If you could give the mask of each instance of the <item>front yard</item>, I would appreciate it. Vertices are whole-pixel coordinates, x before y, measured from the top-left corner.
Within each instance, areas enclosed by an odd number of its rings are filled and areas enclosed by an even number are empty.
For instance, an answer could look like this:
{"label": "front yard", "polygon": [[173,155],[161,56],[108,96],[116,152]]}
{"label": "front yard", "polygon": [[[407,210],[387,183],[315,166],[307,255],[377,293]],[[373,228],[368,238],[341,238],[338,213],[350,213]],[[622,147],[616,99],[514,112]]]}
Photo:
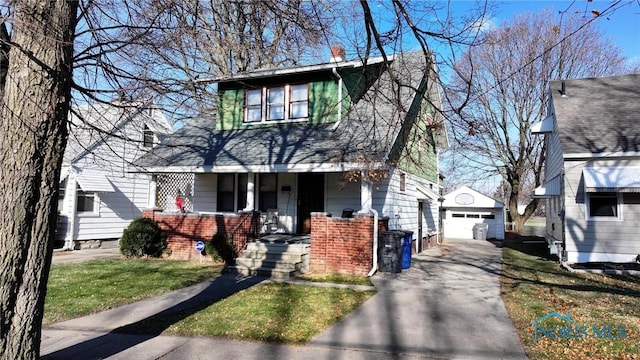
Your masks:
{"label": "front yard", "polygon": [[501,279],[502,298],[528,355],[532,359],[640,359],[640,276],[609,276],[593,274],[572,273],[564,269],[549,255],[545,244],[524,244],[518,241],[505,241],[503,249],[503,267]]}
{"label": "front yard", "polygon": [[[284,343],[303,343],[340,320],[372,296],[376,292],[267,282],[253,286],[195,312],[191,311],[155,316],[118,330],[130,333],[160,333],[187,336],[216,336],[229,338]],[[45,325],[94,313],[172,291],[218,276],[222,269],[221,265],[184,261],[156,260],[103,260],[71,265],[54,265],[51,270],[45,307]],[[349,284],[371,285],[367,277],[332,276],[325,278],[310,278],[306,280],[337,282]]]}

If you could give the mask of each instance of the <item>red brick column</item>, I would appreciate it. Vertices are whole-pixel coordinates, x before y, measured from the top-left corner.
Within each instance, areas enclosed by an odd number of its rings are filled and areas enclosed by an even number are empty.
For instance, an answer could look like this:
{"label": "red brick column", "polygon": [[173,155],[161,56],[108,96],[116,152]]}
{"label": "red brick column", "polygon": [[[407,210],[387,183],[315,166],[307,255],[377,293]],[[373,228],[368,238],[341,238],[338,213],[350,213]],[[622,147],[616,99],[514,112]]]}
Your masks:
{"label": "red brick column", "polygon": [[366,214],[355,214],[353,218],[331,218],[327,213],[312,213],[311,244],[311,271],[320,273],[327,272],[343,273],[364,275],[368,273],[373,263],[373,232],[374,220],[372,215]]}

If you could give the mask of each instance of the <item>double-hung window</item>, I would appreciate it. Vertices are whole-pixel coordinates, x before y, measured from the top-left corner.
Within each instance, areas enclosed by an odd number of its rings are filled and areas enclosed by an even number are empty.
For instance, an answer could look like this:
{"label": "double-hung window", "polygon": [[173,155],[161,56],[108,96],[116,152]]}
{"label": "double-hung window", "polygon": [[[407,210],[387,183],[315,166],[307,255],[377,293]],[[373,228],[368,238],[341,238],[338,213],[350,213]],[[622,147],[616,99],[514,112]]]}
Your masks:
{"label": "double-hung window", "polygon": [[247,200],[247,190],[248,174],[219,174],[217,184],[217,211],[226,212],[240,211],[245,208]]}
{"label": "double-hung window", "polygon": [[289,115],[289,119],[301,119],[308,118],[309,91],[309,88],[307,84],[301,84],[297,85],[291,85],[290,88]]}
{"label": "double-hung window", "polygon": [[245,122],[251,122],[249,123],[258,122],[262,121],[263,100],[262,102],[262,89],[254,89],[250,90],[246,90],[245,95]]}
{"label": "double-hung window", "polygon": [[96,192],[83,191],[78,185],[77,190],[77,198],[76,209],[78,213],[83,213],[88,214],[93,213],[97,213],[96,198]]}
{"label": "double-hung window", "polygon": [[152,130],[145,124],[143,130],[143,147],[145,148],[149,148],[153,147],[154,143],[154,134]]}
{"label": "double-hung window", "polygon": [[285,87],[275,87],[273,88],[268,88],[267,91],[267,120],[272,121],[285,120]]}
{"label": "double-hung window", "polygon": [[287,85],[245,90],[245,98],[244,123],[255,123],[278,122],[293,120],[303,120],[308,118],[309,114],[309,84],[296,84],[292,85]]}

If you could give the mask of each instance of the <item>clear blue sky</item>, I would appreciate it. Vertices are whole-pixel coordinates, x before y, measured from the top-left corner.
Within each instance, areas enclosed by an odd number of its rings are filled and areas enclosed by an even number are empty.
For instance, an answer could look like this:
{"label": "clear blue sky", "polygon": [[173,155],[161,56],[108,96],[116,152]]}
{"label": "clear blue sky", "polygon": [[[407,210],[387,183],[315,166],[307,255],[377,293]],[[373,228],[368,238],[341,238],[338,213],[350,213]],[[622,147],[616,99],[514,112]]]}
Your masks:
{"label": "clear blue sky", "polygon": [[[602,0],[566,0],[544,1],[522,0],[504,0],[496,2],[498,15],[492,21],[497,25],[519,13],[526,12],[537,12],[546,8],[553,8],[559,16],[559,12],[566,10],[568,14],[575,14],[589,18],[593,18],[592,10],[603,13],[595,19],[601,29],[612,41],[616,45],[622,49],[624,56],[640,62],[640,0],[622,0],[618,1]],[[471,5],[473,1],[451,0],[455,6]]]}

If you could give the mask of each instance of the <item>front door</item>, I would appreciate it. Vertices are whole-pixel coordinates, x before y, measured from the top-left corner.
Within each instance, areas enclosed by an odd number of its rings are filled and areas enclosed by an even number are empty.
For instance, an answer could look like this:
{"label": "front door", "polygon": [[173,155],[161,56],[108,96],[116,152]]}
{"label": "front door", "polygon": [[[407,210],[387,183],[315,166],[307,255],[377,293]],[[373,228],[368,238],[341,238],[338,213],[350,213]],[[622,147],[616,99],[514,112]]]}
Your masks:
{"label": "front door", "polygon": [[311,212],[320,212],[324,211],[324,199],[325,175],[316,173],[300,173],[298,176],[298,189],[297,212],[297,232],[303,234],[308,234],[311,230]]}

